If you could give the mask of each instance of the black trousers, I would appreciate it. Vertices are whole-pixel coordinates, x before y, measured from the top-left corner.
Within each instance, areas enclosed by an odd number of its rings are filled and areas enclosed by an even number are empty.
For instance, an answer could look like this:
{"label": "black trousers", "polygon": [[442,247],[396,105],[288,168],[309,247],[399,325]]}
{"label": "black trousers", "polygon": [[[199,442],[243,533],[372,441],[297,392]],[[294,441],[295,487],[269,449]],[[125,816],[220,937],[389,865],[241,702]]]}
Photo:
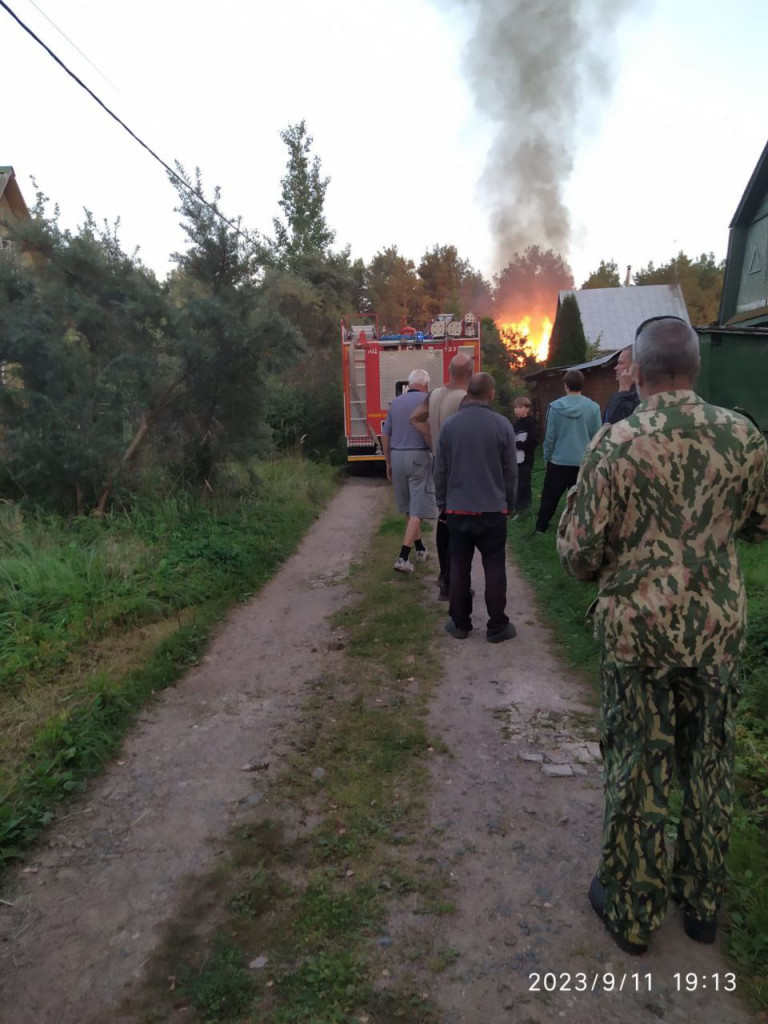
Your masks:
{"label": "black trousers", "polygon": [[506,575],[506,559],[507,517],[503,512],[475,515],[447,514],[450,543],[450,558],[449,613],[455,625],[461,629],[469,630],[472,625],[471,567],[475,549],[480,550],[485,578],[485,600],[488,616],[487,629],[489,633],[501,632],[510,621],[505,612],[507,580]]}
{"label": "black trousers", "polygon": [[517,486],[515,506],[515,511],[522,511],[526,510],[530,507],[532,499],[531,486],[531,481],[533,462],[526,462],[517,465]]}
{"label": "black trousers", "polygon": [[576,483],[579,467],[573,466],[559,465],[549,462],[546,466],[545,477],[542,490],[542,495],[536,522],[535,529],[541,532],[546,531],[552,518],[557,510],[560,499],[567,490]]}
{"label": "black trousers", "polygon": [[435,544],[437,552],[439,567],[439,573],[443,581],[443,585],[447,588],[449,584],[450,576],[449,539],[449,532],[446,518],[444,515],[438,517],[436,522],[435,539]]}

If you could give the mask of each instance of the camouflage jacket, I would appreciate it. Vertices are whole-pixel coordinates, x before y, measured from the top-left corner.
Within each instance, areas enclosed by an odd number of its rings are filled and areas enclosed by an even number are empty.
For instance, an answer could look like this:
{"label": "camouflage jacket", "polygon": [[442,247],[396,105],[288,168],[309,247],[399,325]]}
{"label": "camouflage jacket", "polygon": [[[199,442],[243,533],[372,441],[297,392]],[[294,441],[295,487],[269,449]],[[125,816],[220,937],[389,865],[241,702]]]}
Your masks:
{"label": "camouflage jacket", "polygon": [[691,390],[661,392],[642,402],[631,416],[613,425],[605,425],[590,443],[558,528],[557,549],[564,568],[579,579],[598,579],[598,596],[592,607],[595,635],[606,657],[618,662],[662,666],[726,663],[738,655],[743,642],[746,620],[746,597],[735,539],[761,540],[768,537],[768,449],[761,433],[744,416],[706,403]]}

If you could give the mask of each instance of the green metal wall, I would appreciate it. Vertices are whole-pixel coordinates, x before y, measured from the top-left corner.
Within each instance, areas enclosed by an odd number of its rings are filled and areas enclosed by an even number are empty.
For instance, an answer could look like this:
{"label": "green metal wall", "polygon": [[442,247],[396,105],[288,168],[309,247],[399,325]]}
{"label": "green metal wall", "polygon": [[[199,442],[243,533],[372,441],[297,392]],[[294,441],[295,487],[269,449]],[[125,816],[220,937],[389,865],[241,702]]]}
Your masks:
{"label": "green metal wall", "polygon": [[740,407],[751,414],[764,432],[768,432],[768,337],[739,334],[702,332],[700,336],[701,358],[701,371],[695,390],[710,403],[730,408]]}

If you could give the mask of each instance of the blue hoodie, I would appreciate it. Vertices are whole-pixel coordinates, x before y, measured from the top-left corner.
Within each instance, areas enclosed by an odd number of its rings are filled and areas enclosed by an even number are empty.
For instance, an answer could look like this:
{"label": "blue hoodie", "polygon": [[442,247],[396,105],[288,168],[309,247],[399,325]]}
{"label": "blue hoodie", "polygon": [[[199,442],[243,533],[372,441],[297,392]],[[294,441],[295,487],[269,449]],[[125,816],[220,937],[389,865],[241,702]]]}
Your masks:
{"label": "blue hoodie", "polygon": [[577,392],[571,392],[551,403],[548,408],[546,430],[543,447],[544,462],[567,466],[578,466],[581,462],[588,443],[601,426],[601,413],[598,404]]}

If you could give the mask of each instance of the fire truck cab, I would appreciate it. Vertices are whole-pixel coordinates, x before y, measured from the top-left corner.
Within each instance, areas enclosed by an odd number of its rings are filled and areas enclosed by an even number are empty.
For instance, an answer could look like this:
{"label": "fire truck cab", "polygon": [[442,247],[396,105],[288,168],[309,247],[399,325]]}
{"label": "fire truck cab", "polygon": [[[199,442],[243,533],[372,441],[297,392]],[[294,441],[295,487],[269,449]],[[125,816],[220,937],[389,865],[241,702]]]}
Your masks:
{"label": "fire truck cab", "polygon": [[385,327],[380,330],[376,315],[352,314],[344,317],[341,323],[344,411],[344,421],[349,463],[384,461],[381,443],[381,428],[392,400],[407,389],[408,377],[412,370],[419,368],[428,371],[433,389],[448,382],[450,360],[461,351],[473,359],[475,372],[480,371],[480,322],[474,314],[468,313],[462,318],[442,313],[422,330],[406,324],[396,333],[389,333]]}

